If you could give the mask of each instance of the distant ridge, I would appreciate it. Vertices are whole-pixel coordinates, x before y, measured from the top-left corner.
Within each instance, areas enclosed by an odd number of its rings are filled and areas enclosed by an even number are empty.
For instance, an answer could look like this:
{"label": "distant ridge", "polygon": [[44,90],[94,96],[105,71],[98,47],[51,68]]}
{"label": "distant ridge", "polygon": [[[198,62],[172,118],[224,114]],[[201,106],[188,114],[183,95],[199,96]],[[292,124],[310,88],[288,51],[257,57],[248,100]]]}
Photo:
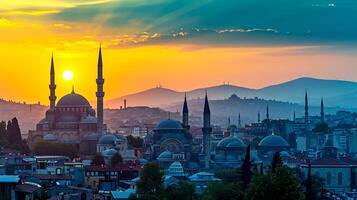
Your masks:
{"label": "distant ridge", "polygon": [[[274,85],[269,86],[259,89],[253,89],[232,85],[220,85],[204,88],[195,89],[187,92],[188,99],[192,99],[203,98],[206,90],[208,91],[210,99],[225,99],[233,94],[237,94],[240,98],[252,98],[257,97],[267,99],[271,99],[296,103],[303,103],[305,89],[308,93],[311,104],[317,105],[322,97],[324,98],[326,104],[331,104],[328,106],[338,106],[352,108],[357,108],[353,101],[344,101],[340,104],[337,97],[347,99],[356,97],[357,91],[357,82],[350,81],[334,80],[321,79],[306,77],[300,78]],[[116,98],[105,102],[107,107],[112,108],[118,108],[123,104],[123,100],[127,98],[128,105],[135,106],[139,105],[156,106],[165,106],[182,101],[185,92],[180,92],[166,88],[157,87],[159,88],[153,88],[140,92]]]}

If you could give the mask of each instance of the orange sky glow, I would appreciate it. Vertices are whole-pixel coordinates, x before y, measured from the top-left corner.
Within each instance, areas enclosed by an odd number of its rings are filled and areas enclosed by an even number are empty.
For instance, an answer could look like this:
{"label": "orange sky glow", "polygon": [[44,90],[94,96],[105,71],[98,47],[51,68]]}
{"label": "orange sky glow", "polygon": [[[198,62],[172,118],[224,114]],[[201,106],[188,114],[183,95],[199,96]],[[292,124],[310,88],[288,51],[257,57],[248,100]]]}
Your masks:
{"label": "orange sky glow", "polygon": [[[65,8],[79,6],[70,1],[54,1],[55,4],[44,5],[39,1],[33,0],[32,5],[38,6],[33,10],[23,9],[29,6],[17,0],[12,4],[0,3],[1,8],[7,8],[0,11],[0,70],[2,75],[0,81],[0,98],[34,103],[39,101],[44,104],[48,105],[50,59],[53,51],[56,71],[57,96],[60,97],[71,91],[72,83],[75,87],[75,91],[85,96],[91,101],[95,101],[95,87],[96,69],[99,43],[102,43],[103,51],[106,100],[154,87],[160,83],[164,87],[182,91],[220,84],[224,82],[245,87],[258,88],[304,76],[323,78],[356,80],[356,67],[350,63],[356,62],[356,56],[339,54],[329,51],[310,54],[290,53],[315,47],[302,45],[273,47],[260,47],[220,46],[184,43],[148,44],[133,46],[118,44],[124,39],[139,43],[145,40],[145,36],[138,37],[133,35],[135,30],[103,26],[100,18],[92,22],[70,22],[53,19],[49,17]],[[74,81],[64,81],[61,74],[65,70],[70,70],[74,72]],[[102,3],[106,1],[79,1],[83,4]]]}

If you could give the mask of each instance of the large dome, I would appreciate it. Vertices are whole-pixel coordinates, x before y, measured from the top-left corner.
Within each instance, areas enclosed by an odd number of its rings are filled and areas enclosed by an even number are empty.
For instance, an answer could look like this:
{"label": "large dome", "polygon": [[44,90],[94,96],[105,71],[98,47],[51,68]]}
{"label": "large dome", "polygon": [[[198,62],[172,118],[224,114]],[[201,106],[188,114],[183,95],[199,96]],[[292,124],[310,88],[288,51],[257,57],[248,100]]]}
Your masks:
{"label": "large dome", "polygon": [[221,149],[226,148],[245,148],[245,145],[242,140],[241,140],[236,136],[231,136],[224,138],[219,142],[218,141],[217,148]]}
{"label": "large dome", "polygon": [[166,150],[161,153],[160,154],[157,158],[158,161],[168,161],[172,160],[172,152],[171,152],[167,150]]}
{"label": "large dome", "polygon": [[64,96],[58,101],[57,106],[60,107],[90,107],[90,105],[87,99],[81,95],[77,94],[73,92],[70,94],[68,94]]}
{"label": "large dome", "polygon": [[157,125],[155,129],[159,130],[166,129],[183,129],[182,125],[180,124],[181,123],[175,120],[167,119],[162,121]]}
{"label": "large dome", "polygon": [[277,135],[270,135],[263,138],[258,145],[260,147],[289,147],[289,145],[286,140],[282,137]]}
{"label": "large dome", "polygon": [[106,134],[102,136],[101,136],[98,143],[100,145],[113,145],[115,142],[116,140],[117,142],[118,138],[116,135],[112,134]]}

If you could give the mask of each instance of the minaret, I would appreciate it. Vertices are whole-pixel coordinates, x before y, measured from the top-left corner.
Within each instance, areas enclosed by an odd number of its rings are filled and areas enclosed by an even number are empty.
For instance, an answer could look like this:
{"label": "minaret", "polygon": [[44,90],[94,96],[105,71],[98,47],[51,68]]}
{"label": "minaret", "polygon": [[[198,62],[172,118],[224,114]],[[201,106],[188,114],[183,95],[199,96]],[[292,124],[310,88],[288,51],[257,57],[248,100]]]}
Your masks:
{"label": "minaret", "polygon": [[103,109],[103,100],[104,94],[103,87],[104,83],[103,74],[103,69],[102,56],[101,47],[100,45],[99,51],[97,75],[96,84],[97,82],[97,90],[96,94],[97,100],[97,132],[100,134],[104,133],[103,132]]}
{"label": "minaret", "polygon": [[321,118],[321,122],[325,122],[324,107],[323,97],[322,99],[321,97],[321,113],[320,111]]}
{"label": "minaret", "polygon": [[266,110],[266,119],[269,120],[270,119],[269,110],[269,106],[267,103]]}
{"label": "minaret", "polygon": [[50,86],[49,84],[50,94],[49,98],[50,102],[50,110],[54,110],[55,108],[56,100],[55,89],[56,91],[55,77],[55,73],[54,64],[53,53],[51,59],[50,77]]}
{"label": "minaret", "polygon": [[231,124],[231,120],[229,116],[228,119],[228,126],[227,126],[228,128]]}
{"label": "minaret", "polygon": [[188,127],[189,129],[189,112],[187,103],[186,92],[185,94],[183,107],[182,116],[182,121],[183,127],[187,129]]}
{"label": "minaret", "polygon": [[307,125],[309,121],[309,115],[308,108],[309,110],[308,101],[308,95],[306,90],[305,92],[305,124]]}
{"label": "minaret", "polygon": [[297,121],[296,120],[296,112],[294,110],[293,117],[293,122]]}
{"label": "minaret", "polygon": [[206,93],[204,106],[203,119],[203,126],[202,130],[203,134],[203,145],[204,163],[205,169],[209,169],[210,167],[210,139],[212,130],[210,120],[210,109],[207,95],[207,91]]}
{"label": "minaret", "polygon": [[241,116],[239,112],[238,119],[238,128],[242,127],[241,126]]}
{"label": "minaret", "polygon": [[260,117],[260,111],[258,111],[258,123],[260,123],[261,122]]}

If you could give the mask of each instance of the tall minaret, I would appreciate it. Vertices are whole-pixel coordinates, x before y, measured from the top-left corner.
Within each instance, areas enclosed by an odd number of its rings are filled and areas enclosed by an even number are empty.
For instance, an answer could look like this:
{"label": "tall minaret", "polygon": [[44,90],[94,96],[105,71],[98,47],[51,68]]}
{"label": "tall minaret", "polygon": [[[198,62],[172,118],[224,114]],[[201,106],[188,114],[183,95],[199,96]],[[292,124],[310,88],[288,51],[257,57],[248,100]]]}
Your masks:
{"label": "tall minaret", "polygon": [[203,119],[203,126],[202,130],[203,134],[203,149],[205,170],[210,168],[210,139],[212,130],[210,120],[210,109],[207,95],[207,91],[206,93],[204,106]]}
{"label": "tall minaret", "polygon": [[182,121],[183,127],[187,129],[188,127],[189,129],[189,112],[187,103],[186,92],[185,94],[184,102],[183,106],[182,117]]}
{"label": "tall minaret", "polygon": [[294,110],[293,117],[293,122],[297,121],[296,120],[296,112]]}
{"label": "tall minaret", "polygon": [[55,89],[56,91],[55,77],[54,60],[53,55],[52,53],[51,61],[50,78],[50,86],[49,84],[50,94],[49,98],[50,102],[50,110],[54,110],[55,108],[56,100]]}
{"label": "tall minaret", "polygon": [[103,69],[102,56],[101,47],[100,45],[99,51],[97,75],[96,84],[97,82],[97,90],[96,94],[97,100],[97,132],[100,134],[104,133],[103,132],[103,100],[104,94],[103,87],[104,83],[103,74]]}
{"label": "tall minaret", "polygon": [[241,126],[241,116],[239,112],[238,119],[238,128],[242,127]]}
{"label": "tall minaret", "polygon": [[322,97],[321,100],[321,109],[320,113],[321,117],[321,122],[325,122],[324,106],[324,102]]}
{"label": "tall minaret", "polygon": [[309,115],[308,108],[309,110],[308,99],[308,95],[306,90],[305,92],[305,124],[308,124],[309,120]]}
{"label": "tall minaret", "polygon": [[266,110],[266,119],[269,120],[270,119],[269,110],[269,106],[267,103]]}
{"label": "tall minaret", "polygon": [[258,111],[258,123],[260,123],[261,122],[260,117],[260,111]]}
{"label": "tall minaret", "polygon": [[228,128],[231,124],[231,120],[229,115],[228,120],[228,126],[227,126]]}

